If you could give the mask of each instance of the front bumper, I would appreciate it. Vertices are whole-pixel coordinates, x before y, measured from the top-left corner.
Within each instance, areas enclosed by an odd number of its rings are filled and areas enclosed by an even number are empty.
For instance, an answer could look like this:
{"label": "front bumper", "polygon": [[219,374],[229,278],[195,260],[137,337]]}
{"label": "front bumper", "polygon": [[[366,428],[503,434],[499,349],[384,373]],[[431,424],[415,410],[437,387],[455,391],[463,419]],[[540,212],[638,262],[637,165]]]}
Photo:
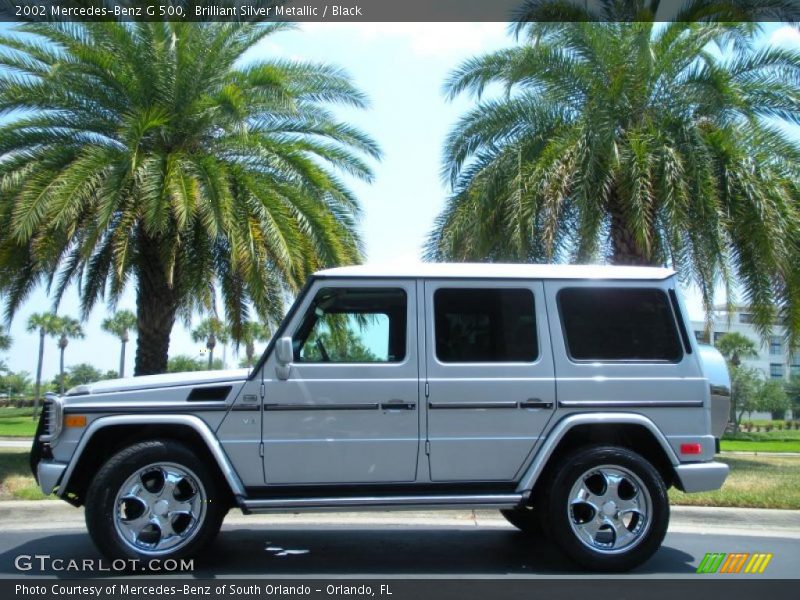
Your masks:
{"label": "front bumper", "polygon": [[37,480],[40,488],[45,495],[50,495],[58,485],[67,467],[67,464],[54,461],[42,460],[37,464]]}
{"label": "front bumper", "polygon": [[679,489],[688,493],[717,490],[722,486],[729,472],[729,465],[718,462],[703,462],[699,463],[684,464],[674,467],[679,481]]}

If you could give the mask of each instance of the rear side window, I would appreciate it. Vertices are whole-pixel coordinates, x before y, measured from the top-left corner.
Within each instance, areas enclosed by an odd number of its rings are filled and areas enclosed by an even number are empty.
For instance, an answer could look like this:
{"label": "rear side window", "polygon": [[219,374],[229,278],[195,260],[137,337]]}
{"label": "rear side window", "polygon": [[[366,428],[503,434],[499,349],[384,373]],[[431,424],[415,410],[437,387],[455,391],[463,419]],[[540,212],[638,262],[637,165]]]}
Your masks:
{"label": "rear side window", "polygon": [[663,291],[654,289],[610,288],[568,288],[560,291],[558,296],[561,319],[568,351],[571,358],[577,360],[620,361],[654,361],[677,362],[683,355],[673,313],[667,296]]}
{"label": "rear side window", "polygon": [[440,288],[434,294],[436,356],[439,360],[446,363],[497,362],[533,362],[538,356],[538,342],[536,333],[534,299],[532,292],[526,289],[502,289]]}

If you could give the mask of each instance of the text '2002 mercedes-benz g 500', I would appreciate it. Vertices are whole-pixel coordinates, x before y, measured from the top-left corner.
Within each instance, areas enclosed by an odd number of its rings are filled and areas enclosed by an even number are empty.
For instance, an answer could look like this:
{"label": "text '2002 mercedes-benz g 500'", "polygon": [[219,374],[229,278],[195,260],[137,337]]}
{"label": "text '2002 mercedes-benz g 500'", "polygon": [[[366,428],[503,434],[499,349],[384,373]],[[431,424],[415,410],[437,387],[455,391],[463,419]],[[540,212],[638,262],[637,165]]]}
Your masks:
{"label": "text '2002 mercedes-benz g 500'", "polygon": [[549,536],[571,559],[592,570],[626,570],[646,561],[661,545],[669,520],[668,487],[693,492],[720,488],[729,468],[713,459],[728,416],[730,382],[723,359],[713,348],[699,346],[689,330],[672,271],[666,269],[586,266],[432,264],[386,270],[360,266],[324,270],[309,280],[254,369],[150,376],[78,386],[61,397],[49,396],[30,457],[40,488],[84,509],[90,536],[105,555],[117,558],[174,558],[195,554],[216,536],[228,508],[239,507],[244,513],[403,508],[496,508],[520,530]]}

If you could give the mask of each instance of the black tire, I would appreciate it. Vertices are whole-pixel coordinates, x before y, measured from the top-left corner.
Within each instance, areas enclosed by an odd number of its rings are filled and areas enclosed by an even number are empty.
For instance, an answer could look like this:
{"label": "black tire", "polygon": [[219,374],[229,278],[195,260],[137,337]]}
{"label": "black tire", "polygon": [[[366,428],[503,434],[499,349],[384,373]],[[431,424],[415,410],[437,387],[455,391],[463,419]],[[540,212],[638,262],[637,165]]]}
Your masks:
{"label": "black tire", "polygon": [[[587,569],[602,572],[619,572],[631,570],[648,560],[659,548],[666,534],[669,518],[669,505],[666,487],[661,476],[651,463],[638,454],[626,448],[611,446],[588,446],[577,450],[564,457],[548,471],[549,475],[542,486],[541,520],[544,530],[570,559]],[[630,511],[630,523],[626,525],[620,518],[621,513],[613,502],[603,504],[603,511],[593,511],[590,507],[593,498],[607,498],[606,493],[613,495],[608,486],[609,476],[613,477],[627,473],[627,482],[618,486],[626,491],[617,495],[621,503],[627,501],[650,507],[644,512],[650,512],[645,519]],[[592,486],[606,486],[602,495],[590,496],[586,503],[579,502],[574,509],[570,506],[572,490],[580,479],[584,488],[593,491]],[[614,548],[619,542],[613,525],[601,525],[602,529],[593,538],[590,528],[597,521],[624,526],[632,535],[633,539],[627,547],[624,542],[628,534],[620,529],[619,548]],[[584,533],[589,539],[582,540],[576,530]],[[646,494],[636,488],[640,483]],[[616,515],[609,515],[606,511],[617,511]],[[604,543],[609,544],[607,548],[597,548]],[[594,475],[584,476],[597,469]],[[631,498],[622,499],[623,495]]]}
{"label": "black tire", "polygon": [[500,511],[504,518],[512,525],[524,533],[534,536],[542,535],[542,525],[539,511],[532,506],[523,506],[515,509],[506,509]]}
{"label": "black tire", "polygon": [[[110,559],[137,559],[145,565],[151,559],[168,559],[184,558],[197,555],[214,539],[220,528],[228,507],[224,500],[227,496],[217,474],[213,472],[183,444],[170,440],[151,440],[137,443],[118,452],[105,463],[94,477],[86,493],[85,506],[85,520],[91,538],[102,554]],[[188,471],[195,476],[205,493],[195,503],[203,507],[202,516],[192,524],[191,537],[174,549],[161,552],[136,549],[123,539],[114,522],[118,509],[117,496],[123,485],[141,469],[158,464],[175,465]]]}

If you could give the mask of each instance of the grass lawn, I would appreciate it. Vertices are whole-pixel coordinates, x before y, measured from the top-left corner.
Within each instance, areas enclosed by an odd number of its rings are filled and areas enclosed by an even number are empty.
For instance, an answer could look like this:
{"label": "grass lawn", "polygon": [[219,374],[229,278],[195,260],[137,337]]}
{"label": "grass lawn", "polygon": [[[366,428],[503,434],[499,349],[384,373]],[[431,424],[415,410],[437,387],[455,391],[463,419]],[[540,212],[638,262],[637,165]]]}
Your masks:
{"label": "grass lawn", "polygon": [[731,471],[723,487],[718,491],[690,494],[685,494],[672,488],[669,493],[672,504],[688,505],[794,509],[800,509],[800,457],[781,457],[761,455],[757,456],[720,457],[717,459],[730,465]]}
{"label": "grass lawn", "polygon": [[0,454],[0,500],[39,500],[47,498],[41,492],[31,474],[28,462],[29,451],[25,449],[1,449]]}
{"label": "grass lawn", "polygon": [[[0,411],[0,437],[16,437],[33,438],[35,431],[38,422],[32,419],[30,409],[14,409],[2,408]],[[27,411],[27,414],[19,414],[23,411]]]}
{"label": "grass lawn", "polygon": [[[723,488],[718,491],[687,495],[672,488],[669,493],[672,504],[689,505],[792,509],[800,509],[800,457],[779,457],[762,455],[750,457],[723,457],[719,459],[731,465],[731,472]],[[28,451],[24,449],[2,449],[0,453],[0,500],[38,500],[44,498],[30,473],[28,463]]]}
{"label": "grass lawn", "polygon": [[800,452],[800,430],[774,430],[769,432],[746,432],[740,431],[736,436],[726,435],[721,442],[721,450],[726,451],[778,452]]}

